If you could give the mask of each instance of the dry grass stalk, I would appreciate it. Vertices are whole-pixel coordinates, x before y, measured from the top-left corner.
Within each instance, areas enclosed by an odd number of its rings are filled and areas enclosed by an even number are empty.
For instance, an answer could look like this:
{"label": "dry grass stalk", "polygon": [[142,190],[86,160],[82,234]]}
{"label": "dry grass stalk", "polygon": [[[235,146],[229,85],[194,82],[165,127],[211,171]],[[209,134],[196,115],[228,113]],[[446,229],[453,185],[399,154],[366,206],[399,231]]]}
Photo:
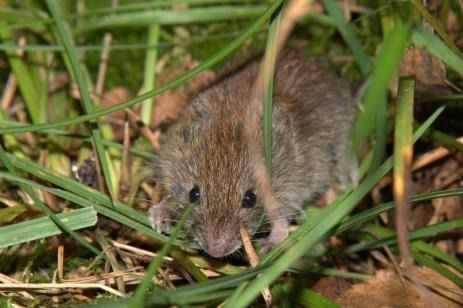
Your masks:
{"label": "dry grass stalk", "polygon": [[[120,267],[117,261],[115,252],[114,252],[113,248],[108,242],[103,234],[98,230],[97,230],[95,238],[104,250],[105,255],[107,256],[109,261],[105,262],[108,267],[110,265],[113,271],[120,271]],[[120,278],[116,278],[116,281],[118,289],[121,293],[125,294],[126,291],[124,283],[124,280],[119,277]],[[109,269],[108,271],[105,272],[109,272]]]}
{"label": "dry grass stalk", "polygon": [[262,104],[264,91],[264,86],[269,78],[273,78],[273,72],[276,60],[298,19],[302,17],[311,11],[311,1],[299,0],[292,0],[284,9],[283,13],[276,35],[275,43],[268,51],[262,63],[253,92],[253,102],[250,107],[247,115],[249,119],[246,123],[245,132],[248,140],[250,140],[249,145],[249,153],[257,183],[269,220],[278,222],[279,212],[275,205],[271,184],[271,180],[268,175],[266,168],[262,159],[262,149],[254,141],[259,139],[256,135],[262,128],[258,126],[261,124],[260,117],[263,112]]}
{"label": "dry grass stalk", "polygon": [[[240,232],[243,244],[243,246],[249,259],[251,265],[254,269],[259,263],[259,258],[255,252],[248,234],[243,224],[240,224]],[[272,302],[272,296],[270,291],[268,287],[267,287],[263,289],[262,289],[261,293],[267,306],[270,307]]]}
{"label": "dry grass stalk", "polygon": [[130,127],[127,119],[124,124],[124,130],[123,134],[124,136],[123,141],[123,145],[121,163],[121,173],[119,186],[121,192],[125,192],[129,191],[131,180],[130,151],[129,153],[130,145]]}
{"label": "dry grass stalk", "polygon": [[[116,241],[109,239],[110,244],[120,250],[131,253],[135,255],[139,258],[141,257],[150,259],[154,258],[157,254],[152,252],[129,245],[120,243]],[[213,266],[208,266],[206,261],[205,264],[200,264],[197,262],[192,262],[208,277],[216,277],[220,275],[217,271],[215,271],[208,268],[210,267],[214,268],[221,267],[217,265]],[[175,260],[169,256],[165,256],[163,261],[172,262]]]}
{"label": "dry grass stalk", "polygon": [[110,46],[113,38],[111,33],[107,32],[104,36],[103,43],[103,48],[101,52],[100,59],[100,63],[99,67],[97,80],[95,90],[96,93],[100,98],[103,94],[104,88],[104,84],[107,70],[110,50]]}
{"label": "dry grass stalk", "polygon": [[57,261],[57,270],[58,280],[61,281],[63,280],[64,276],[64,247],[65,246],[61,245],[58,247],[58,251],[57,256],[58,256]]}
{"label": "dry grass stalk", "polygon": [[125,109],[125,110],[129,117],[130,121],[138,126],[141,133],[144,137],[148,139],[152,146],[155,151],[159,151],[160,148],[159,139],[160,134],[159,131],[154,132],[141,121],[140,117],[131,110],[129,109]]}
{"label": "dry grass stalk", "polygon": [[[414,171],[424,167],[434,162],[446,157],[451,154],[451,151],[447,148],[442,146],[427,152],[421,155],[417,158],[413,164],[412,169]],[[457,137],[457,141],[462,144],[463,144],[463,136],[458,138]]]}
{"label": "dry grass stalk", "polygon": [[5,291],[26,291],[43,293],[48,294],[61,294],[65,288],[67,293],[67,289],[100,289],[115,295],[119,297],[126,297],[126,295],[114,289],[103,284],[89,283],[79,284],[81,283],[17,283],[2,283],[0,286],[0,290]]}
{"label": "dry grass stalk", "polygon": [[[412,171],[416,171],[425,167],[433,163],[450,155],[453,152],[447,148],[443,146],[438,147],[422,154],[416,158],[412,166]],[[383,189],[391,184],[392,180],[390,175],[380,180],[380,181],[376,187],[379,189]],[[463,145],[463,136],[458,138],[457,137],[457,141]]]}
{"label": "dry grass stalk", "polygon": [[0,105],[3,111],[7,111],[11,105],[14,99],[16,93],[17,87],[17,82],[16,78],[14,74],[10,73],[9,77],[2,94],[1,101]]}
{"label": "dry grass stalk", "polygon": [[96,157],[95,162],[96,169],[97,173],[97,180],[98,186],[100,190],[101,191],[106,192],[104,191],[109,191],[109,187],[107,187],[106,182],[104,179],[101,166],[100,161],[96,152],[96,146],[92,137],[91,145],[92,143],[93,157]]}
{"label": "dry grass stalk", "polygon": [[[1,273],[0,274],[0,282],[3,282],[0,285],[7,283],[16,284],[20,283],[20,282],[8,276]],[[18,293],[26,299],[32,299],[33,301],[34,297],[31,294],[25,291],[22,291]]]}
{"label": "dry grass stalk", "polygon": [[[24,135],[25,139],[29,146],[32,150],[36,149],[37,143],[35,136],[32,132],[25,132]],[[18,115],[19,122],[26,124],[28,123],[27,116],[24,110],[22,109],[16,112],[17,117]]]}

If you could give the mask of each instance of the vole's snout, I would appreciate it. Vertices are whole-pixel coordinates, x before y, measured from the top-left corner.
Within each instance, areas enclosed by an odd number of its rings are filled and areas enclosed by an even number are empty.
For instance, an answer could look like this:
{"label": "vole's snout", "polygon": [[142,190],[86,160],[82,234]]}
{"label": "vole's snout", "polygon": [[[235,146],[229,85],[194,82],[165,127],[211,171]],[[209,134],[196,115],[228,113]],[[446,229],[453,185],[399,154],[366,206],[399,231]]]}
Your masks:
{"label": "vole's snout", "polygon": [[205,234],[199,242],[200,245],[206,253],[215,258],[220,258],[228,255],[232,253],[239,248],[241,244],[239,240],[234,238],[233,234],[219,233],[214,233],[209,231],[207,234]]}
{"label": "vole's snout", "polygon": [[231,253],[230,250],[230,244],[227,240],[223,238],[220,238],[204,243],[204,250],[211,256],[217,258],[223,257]]}

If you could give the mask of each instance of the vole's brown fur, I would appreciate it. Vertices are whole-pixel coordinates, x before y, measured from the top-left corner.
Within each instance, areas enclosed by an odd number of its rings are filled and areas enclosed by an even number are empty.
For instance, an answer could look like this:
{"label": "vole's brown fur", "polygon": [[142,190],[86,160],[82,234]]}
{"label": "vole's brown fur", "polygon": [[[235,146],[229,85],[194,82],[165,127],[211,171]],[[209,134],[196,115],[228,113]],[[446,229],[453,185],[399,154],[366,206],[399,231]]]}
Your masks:
{"label": "vole's brown fur", "polygon": [[[164,230],[179,218],[184,209],[189,203],[189,192],[196,185],[200,192],[199,202],[185,225],[185,232],[213,257],[220,257],[231,253],[241,246],[239,224],[243,223],[251,235],[258,231],[266,215],[251,161],[250,144],[263,148],[261,124],[256,125],[255,138],[250,138],[245,129],[250,119],[247,115],[252,105],[252,95],[259,70],[260,61],[255,61],[200,94],[192,102],[168,134],[167,140],[154,164],[154,175],[163,195],[163,201],[150,209],[149,216],[152,227],[159,231]],[[347,85],[331,71],[297,54],[285,53],[278,59],[275,73],[272,141],[273,145],[272,189],[280,218],[269,235],[275,243],[287,236],[287,230],[274,230],[287,228],[289,218],[300,211],[304,201],[309,201],[325,192],[336,173],[345,180],[348,174],[345,158],[348,138],[356,108]],[[257,197],[257,204],[249,209],[242,206],[243,195],[251,189]]]}

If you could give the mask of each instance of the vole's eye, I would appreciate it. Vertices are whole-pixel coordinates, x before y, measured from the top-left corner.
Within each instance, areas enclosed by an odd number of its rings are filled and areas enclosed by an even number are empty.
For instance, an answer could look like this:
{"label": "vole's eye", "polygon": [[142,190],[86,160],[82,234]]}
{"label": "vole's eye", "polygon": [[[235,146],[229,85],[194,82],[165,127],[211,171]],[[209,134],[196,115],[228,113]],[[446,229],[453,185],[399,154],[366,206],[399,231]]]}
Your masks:
{"label": "vole's eye", "polygon": [[242,206],[245,208],[249,208],[253,207],[256,203],[256,197],[255,193],[251,190],[247,190],[244,195],[244,196],[242,200]]}
{"label": "vole's eye", "polygon": [[200,198],[200,191],[198,186],[197,185],[193,185],[195,186],[190,190],[189,195],[189,201],[192,203],[196,203]]}

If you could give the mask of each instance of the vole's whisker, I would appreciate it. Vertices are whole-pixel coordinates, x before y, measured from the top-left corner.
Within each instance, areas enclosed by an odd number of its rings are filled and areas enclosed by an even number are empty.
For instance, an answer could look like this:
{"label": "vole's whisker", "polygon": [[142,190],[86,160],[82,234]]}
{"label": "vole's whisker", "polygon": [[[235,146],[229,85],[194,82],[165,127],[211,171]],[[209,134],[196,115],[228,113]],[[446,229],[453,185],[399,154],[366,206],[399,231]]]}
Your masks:
{"label": "vole's whisker", "polygon": [[254,233],[254,235],[269,233],[271,230],[271,228],[267,229],[263,229]]}
{"label": "vole's whisker", "polygon": [[136,200],[137,201],[144,201],[152,203],[152,200],[147,198],[131,197],[133,198],[127,198],[128,201]]}

